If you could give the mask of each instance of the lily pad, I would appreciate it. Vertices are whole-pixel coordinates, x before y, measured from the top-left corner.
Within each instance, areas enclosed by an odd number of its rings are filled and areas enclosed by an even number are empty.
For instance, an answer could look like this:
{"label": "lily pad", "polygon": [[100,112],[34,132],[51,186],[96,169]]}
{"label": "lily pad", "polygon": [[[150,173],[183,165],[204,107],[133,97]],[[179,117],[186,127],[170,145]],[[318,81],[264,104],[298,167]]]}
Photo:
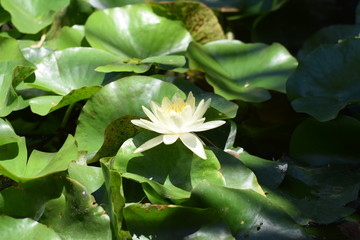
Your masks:
{"label": "lily pad", "polygon": [[301,60],[298,68],[290,78],[287,83],[287,90],[288,96],[295,111],[306,113],[314,117],[320,121],[328,121],[337,117],[339,111],[346,107],[349,103],[360,102],[360,83],[359,78],[360,72],[360,68],[357,67],[357,63],[360,62],[360,39],[347,39],[337,44],[329,45],[324,45],[318,48],[306,57]]}
{"label": "lily pad", "polygon": [[28,218],[22,219],[18,219],[7,216],[0,216],[0,233],[3,238],[9,240],[35,240],[39,239],[46,240],[61,240],[58,234],[53,230],[49,228],[45,225],[39,223],[33,220]]}
{"label": "lily pad", "polygon": [[142,59],[152,56],[165,55],[177,52],[185,51],[189,43],[192,39],[191,35],[183,25],[181,21],[175,21],[164,16],[158,15],[155,9],[149,4],[139,5],[129,5],[124,7],[107,9],[95,12],[89,17],[85,25],[85,32],[86,38],[93,47],[105,50],[109,52],[125,58],[138,58]]}
{"label": "lily pad", "polygon": [[64,195],[57,199],[50,201],[46,204],[44,214],[40,220],[40,222],[47,225],[53,229],[60,235],[62,239],[81,239],[96,240],[98,239],[111,240],[110,220],[109,216],[105,213],[104,209],[95,203],[93,196],[89,194],[83,186],[77,182],[71,179],[67,179],[64,183],[65,189]]}
{"label": "lily pad", "polygon": [[[131,233],[139,236],[141,235],[149,237],[151,239],[156,236],[157,239],[183,239],[188,235],[199,229],[201,225],[214,221],[212,220],[218,216],[215,211],[208,209],[204,209],[191,207],[187,207],[175,205],[166,205],[144,204],[136,203],[138,204],[132,204],[124,208],[124,218]],[[167,218],[167,222],[163,220]],[[188,219],[185,222],[184,219]]]}
{"label": "lily pad", "polygon": [[310,237],[306,236],[301,227],[294,222],[286,213],[264,196],[257,193],[251,190],[237,189],[233,189],[208,183],[206,180],[195,188],[192,193],[192,198],[200,200],[203,205],[215,209],[222,218],[227,223],[231,230],[233,235],[237,239],[245,238],[264,239],[275,239],[279,240],[298,239],[311,239]]}
{"label": "lily pad", "polygon": [[297,162],[312,166],[326,166],[330,164],[345,164],[360,165],[360,153],[358,150],[358,143],[360,140],[360,121],[354,118],[346,116],[342,116],[327,122],[320,122],[311,118],[307,119],[296,128],[292,136],[290,144],[289,155]]}
{"label": "lily pad", "polygon": [[22,101],[15,91],[16,86],[17,86],[27,77],[35,70],[34,66],[24,58],[15,39],[3,37],[0,37],[0,52],[1,50],[0,62],[0,117],[6,116],[14,110],[18,108]]}
{"label": "lily pad", "polygon": [[31,179],[37,178],[51,174],[57,172],[63,171],[67,169],[70,162],[77,159],[78,156],[77,147],[74,139],[70,134],[62,147],[58,152],[54,153],[47,153],[34,150],[27,161],[27,153],[24,139],[20,140],[18,145],[19,153],[16,157],[8,160],[4,160],[0,162],[2,174],[6,175],[16,181],[27,181]]}
{"label": "lily pad", "polygon": [[279,44],[267,45],[259,43],[252,43],[248,44],[235,40],[222,40],[208,43],[202,46],[193,42],[189,46],[187,53],[194,67],[205,72],[208,83],[213,86],[215,92],[229,100],[239,99],[251,102],[262,102],[271,98],[270,94],[268,90],[273,90],[281,92],[285,92],[285,86],[287,79],[297,66],[297,62],[285,48]]}
{"label": "lily pad", "polygon": [[123,144],[115,158],[113,167],[122,173],[129,173],[136,174],[164,185],[164,186],[177,187],[189,192],[197,185],[205,179],[215,184],[224,185],[225,183],[223,176],[220,171],[220,164],[214,153],[210,150],[205,150],[207,156],[206,160],[200,158],[188,149],[179,141],[169,145],[162,144],[146,151],[134,154],[135,149],[141,144],[153,137],[156,135],[148,131],[143,131],[130,140]]}
{"label": "lily pad", "polygon": [[62,9],[69,5],[70,0],[2,0],[1,3],[4,9],[10,13],[12,22],[20,32],[34,34],[38,32],[45,27],[51,24],[53,20],[55,15]]}
{"label": "lily pad", "polygon": [[59,109],[77,102],[83,100],[90,98],[94,93],[101,89],[101,86],[90,86],[88,87],[83,87],[70,91],[67,95],[63,96],[41,96],[29,99],[29,103],[31,110],[35,113],[43,116],[49,113]]}
{"label": "lily pad", "polygon": [[69,48],[60,51],[56,51],[40,60],[40,62],[36,63],[37,69],[35,72],[36,79],[33,83],[29,83],[30,86],[53,92],[59,95],[65,95],[71,92],[72,90],[87,86],[101,85],[104,78],[104,73],[101,73],[94,71],[95,67],[109,63],[121,60],[117,57],[101,50],[90,48],[80,48]]}

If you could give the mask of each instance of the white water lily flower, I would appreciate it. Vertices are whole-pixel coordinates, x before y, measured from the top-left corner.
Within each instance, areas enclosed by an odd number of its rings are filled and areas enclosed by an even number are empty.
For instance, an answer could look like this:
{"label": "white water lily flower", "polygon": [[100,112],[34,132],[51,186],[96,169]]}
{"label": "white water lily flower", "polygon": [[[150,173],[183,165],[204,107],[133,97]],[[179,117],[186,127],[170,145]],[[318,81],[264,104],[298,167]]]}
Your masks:
{"label": "white water lily flower", "polygon": [[184,145],[201,158],[206,159],[206,156],[202,141],[192,132],[197,132],[204,131],[218,127],[224,124],[226,122],[221,120],[205,122],[205,118],[203,116],[210,105],[211,99],[206,100],[208,101],[201,100],[197,107],[195,105],[195,99],[193,96],[192,92],[190,92],[185,102],[184,101],[179,94],[175,94],[170,102],[168,97],[164,97],[160,106],[156,103],[152,101],[150,102],[151,111],[142,105],[142,109],[151,121],[143,119],[132,120],[131,122],[135,125],[162,134],[146,142],[136,149],[134,153],[139,153],[154,147],[162,143],[162,142],[167,145],[172,144],[180,139]]}

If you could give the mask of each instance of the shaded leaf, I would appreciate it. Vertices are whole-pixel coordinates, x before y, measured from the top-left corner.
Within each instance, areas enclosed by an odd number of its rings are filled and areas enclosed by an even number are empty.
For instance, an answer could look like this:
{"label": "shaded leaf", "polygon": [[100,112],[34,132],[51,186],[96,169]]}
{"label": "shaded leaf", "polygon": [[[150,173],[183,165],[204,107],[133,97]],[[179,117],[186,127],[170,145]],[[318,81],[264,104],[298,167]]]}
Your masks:
{"label": "shaded leaf", "polygon": [[60,176],[51,175],[46,177],[34,179],[14,186],[9,187],[5,189],[0,192],[0,213],[15,217],[30,217],[37,220],[41,217],[44,211],[44,207],[46,203],[52,199],[58,198],[61,194],[63,187],[63,178]]}
{"label": "shaded leaf", "polygon": [[265,197],[251,190],[233,189],[208,183],[209,182],[205,181],[194,188],[192,194],[192,198],[195,198],[201,201],[205,206],[214,208],[227,223],[236,239],[246,238],[248,237],[258,239],[310,239],[303,232],[300,226],[296,225],[289,216]]}
{"label": "shaded leaf", "polygon": [[311,118],[307,119],[296,128],[291,139],[289,153],[292,158],[298,162],[301,163],[312,166],[325,166],[331,164],[348,164],[359,165],[360,154],[358,150],[358,145],[360,133],[360,121],[354,118],[345,116],[341,116],[336,119],[323,123]]}
{"label": "shaded leaf", "polygon": [[124,210],[124,217],[131,233],[138,236],[142,235],[159,239],[181,239],[200,228],[201,225],[212,221],[217,217],[215,212],[209,209],[193,208],[174,205],[165,205],[143,204],[138,203],[127,206]]}
{"label": "shaded leaf", "polygon": [[93,196],[88,193],[84,187],[74,180],[67,178],[64,184],[66,190],[63,196],[57,199],[52,200],[46,204],[44,214],[40,221],[53,229],[60,235],[62,239],[84,239],[95,240],[100,239],[111,240],[110,221],[109,216],[105,214],[105,212],[102,207],[98,206],[94,201]]}
{"label": "shaded leaf", "polygon": [[292,102],[293,109],[298,112],[304,112],[316,118],[320,121],[328,121],[335,118],[340,110],[344,108],[351,103],[360,101],[359,93],[360,89],[358,62],[360,61],[360,39],[347,39],[337,44],[331,45],[324,45],[318,48],[306,57],[302,59],[298,68],[290,78],[287,83],[287,90],[288,96]]}

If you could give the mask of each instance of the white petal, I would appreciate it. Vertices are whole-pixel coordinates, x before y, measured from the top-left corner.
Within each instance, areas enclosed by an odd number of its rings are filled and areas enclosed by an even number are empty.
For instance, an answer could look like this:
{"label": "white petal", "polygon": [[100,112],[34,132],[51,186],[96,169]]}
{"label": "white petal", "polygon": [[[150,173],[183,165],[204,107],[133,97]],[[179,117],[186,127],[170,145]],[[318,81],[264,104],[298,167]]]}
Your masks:
{"label": "white petal", "polygon": [[162,143],[163,141],[163,135],[160,135],[156,137],[149,140],[137,148],[134,152],[135,153],[139,153],[145,151],[158,145]]}
{"label": "white petal", "polygon": [[160,126],[157,125],[152,122],[151,122],[147,120],[142,119],[138,119],[136,120],[131,120],[131,122],[135,125],[146,129],[152,131],[157,132],[163,134],[169,133],[170,132]]}
{"label": "white petal", "polygon": [[191,126],[191,132],[197,132],[204,131],[219,127],[220,126],[226,123],[227,122],[220,120],[216,120],[218,121],[212,121],[206,122],[200,125],[196,126],[197,125]]}
{"label": "white petal", "polygon": [[206,159],[206,155],[204,149],[204,148],[201,142],[195,134],[187,133],[188,134],[184,134],[180,135],[180,138],[184,145],[201,158]]}
{"label": "white petal", "polygon": [[211,99],[208,99],[205,103],[204,100],[201,100],[194,113],[193,118],[196,119],[202,118],[205,113],[210,105],[211,101]]}
{"label": "white petal", "polygon": [[144,112],[149,118],[150,120],[156,124],[160,123],[159,122],[158,118],[148,109],[146,107],[142,106],[142,108]]}
{"label": "white petal", "polygon": [[164,144],[169,145],[174,143],[179,137],[179,135],[175,135],[171,134],[169,135],[163,135],[163,140]]}
{"label": "white petal", "polygon": [[192,92],[190,91],[187,98],[186,103],[186,104],[190,105],[192,109],[195,109],[195,98],[193,96]]}

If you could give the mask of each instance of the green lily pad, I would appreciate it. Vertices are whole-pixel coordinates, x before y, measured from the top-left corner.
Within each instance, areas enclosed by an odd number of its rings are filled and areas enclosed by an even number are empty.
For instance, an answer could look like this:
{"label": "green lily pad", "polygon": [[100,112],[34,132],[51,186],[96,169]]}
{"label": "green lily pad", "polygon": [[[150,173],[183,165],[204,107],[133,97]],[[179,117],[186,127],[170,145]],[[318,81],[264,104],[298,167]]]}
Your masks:
{"label": "green lily pad", "polygon": [[281,92],[285,92],[285,86],[287,79],[296,67],[297,62],[284,47],[278,44],[268,45],[257,43],[246,44],[236,40],[222,40],[208,43],[202,46],[193,42],[189,46],[187,53],[190,59],[195,67],[205,72],[208,83],[213,86],[215,92],[229,100],[239,99],[251,102],[262,102],[267,100],[271,97],[268,90],[273,90]]}
{"label": "green lily pad", "polygon": [[64,96],[71,92],[72,90],[88,86],[101,85],[104,78],[104,73],[100,73],[93,70],[98,66],[121,60],[117,57],[101,50],[90,48],[83,48],[79,47],[77,48],[69,48],[60,51],[56,51],[41,59],[36,64],[37,70],[35,71],[36,79],[33,83],[29,83],[30,86],[52,92]]}
{"label": "green lily pad", "polygon": [[43,116],[49,113],[54,111],[82,100],[90,98],[94,93],[101,89],[101,86],[91,86],[87,87],[84,87],[72,90],[68,94],[64,96],[41,96],[29,99],[29,104],[32,112]]}
{"label": "green lily pad", "polygon": [[111,53],[127,58],[138,58],[142,59],[152,56],[165,55],[177,52],[185,51],[189,43],[192,39],[191,35],[183,25],[181,21],[177,21],[160,14],[149,4],[139,5],[129,5],[124,7],[107,9],[101,11],[97,11],[90,15],[85,25],[85,35],[87,40],[93,47],[105,50]]}
{"label": "green lily pad", "polygon": [[9,187],[5,189],[0,192],[0,213],[15,217],[30,217],[34,219],[39,219],[42,215],[44,211],[44,207],[46,203],[52,199],[56,199],[61,195],[63,188],[63,177],[59,176],[51,175],[46,177],[38,178],[22,183],[17,184],[19,185]]}
{"label": "green lily pad", "polygon": [[62,9],[69,5],[70,0],[2,0],[1,3],[4,9],[10,13],[12,22],[20,32],[34,34],[38,32],[45,27],[49,25],[53,22],[54,16]]}
{"label": "green lily pad", "polygon": [[292,136],[290,144],[289,155],[297,162],[312,166],[326,166],[329,164],[347,164],[360,165],[360,153],[358,150],[358,145],[360,133],[360,121],[354,118],[346,116],[341,116],[336,119],[323,123],[311,118],[307,119],[296,128]]}
{"label": "green lily pad", "polygon": [[57,51],[58,50],[62,50],[68,48],[76,47],[80,47],[83,39],[84,39],[85,35],[85,31],[84,26],[80,25],[75,25],[71,27],[66,26],[62,28],[59,36],[55,41]]}
{"label": "green lily pad", "polygon": [[22,102],[20,98],[15,91],[16,86],[17,86],[27,77],[32,73],[35,69],[32,64],[25,59],[20,50],[17,42],[15,39],[3,37],[0,37],[0,52],[2,53],[0,57],[0,72],[3,74],[0,74],[0,117],[6,116],[14,110],[18,109]]}
{"label": "green lily pad", "polygon": [[40,220],[40,222],[47,225],[58,233],[62,239],[78,239],[99,240],[97,239],[111,240],[110,220],[109,216],[105,213],[104,209],[95,203],[93,196],[89,194],[83,186],[74,180],[68,178],[64,183],[65,189],[66,191],[62,197],[50,201],[46,204],[44,214]]}
{"label": "green lily pad", "polygon": [[209,182],[205,181],[194,188],[192,194],[192,198],[196,199],[201,202],[203,207],[209,207],[215,209],[218,213],[226,222],[230,228],[234,237],[237,239],[247,238],[262,239],[274,239],[278,240],[282,239],[286,240],[291,239],[311,239],[310,237],[306,236],[301,227],[294,222],[281,208],[277,206],[265,197],[251,190],[237,189],[233,189],[208,183]]}
{"label": "green lily pad", "polygon": [[39,223],[33,220],[28,218],[22,219],[18,219],[7,216],[0,216],[0,234],[4,239],[11,240],[35,240],[39,239],[46,240],[61,240],[58,234],[53,230],[49,228],[45,225]]}
{"label": "green lily pad", "polygon": [[165,187],[168,186],[180,188],[186,191],[190,191],[197,185],[205,179],[215,184],[224,185],[225,183],[223,176],[219,170],[220,168],[220,164],[214,153],[210,150],[205,150],[207,156],[206,160],[200,158],[184,146],[184,144],[178,141],[170,145],[161,144],[153,148],[143,152],[134,154],[135,149],[143,143],[156,135],[148,131],[143,131],[135,136],[132,140],[126,141],[120,149],[114,160],[114,168],[123,173],[129,173],[136,174],[164,185]]}
{"label": "green lily pad", "polygon": [[108,158],[104,158],[100,160],[100,164],[103,171],[104,178],[106,190],[107,200],[107,204],[105,205],[105,209],[108,214],[110,218],[110,222],[113,235],[113,239],[119,240],[123,239],[121,236],[123,217],[123,208],[125,205],[125,199],[123,193],[122,178],[119,172],[112,168],[112,161]]}
{"label": "green lily pad", "polygon": [[347,39],[337,44],[331,45],[324,45],[318,48],[306,57],[302,59],[298,68],[290,78],[287,83],[287,90],[288,96],[295,111],[307,113],[320,121],[328,121],[335,118],[340,110],[344,108],[349,104],[355,102],[360,102],[360,95],[359,97],[360,86],[359,77],[360,71],[356,64],[360,61],[360,39]]}
{"label": "green lily pad", "polygon": [[25,139],[21,138],[18,144],[18,155],[11,159],[1,161],[0,164],[1,168],[0,170],[3,174],[16,181],[27,181],[31,179],[37,178],[51,174],[57,172],[63,171],[67,169],[70,162],[77,160],[78,155],[77,148],[74,138],[70,134],[62,147],[58,152],[54,153],[47,153],[34,150],[27,161],[27,153],[25,143]]}
{"label": "green lily pad", "polygon": [[150,77],[140,76],[133,76],[120,79],[105,86],[90,98],[85,105],[80,115],[78,124],[76,130],[75,137],[78,143],[80,150],[84,150],[92,153],[99,150],[104,141],[104,133],[107,126],[114,120],[127,115],[135,115],[141,117],[146,117],[142,110],[141,106],[149,107],[150,101],[161,102],[162,98],[166,96],[170,98],[176,93],[180,93],[185,96],[177,87],[172,84]]}
{"label": "green lily pad", "polygon": [[213,210],[190,207],[187,207],[175,205],[165,205],[143,204],[138,203],[127,206],[124,210],[124,218],[131,233],[138,236],[142,235],[151,239],[156,236],[157,239],[182,239],[200,228],[204,224],[211,222],[218,216]]}
{"label": "green lily pad", "polygon": [[286,162],[272,161],[267,160],[251,155],[244,151],[239,154],[239,159],[243,164],[254,172],[258,180],[261,185],[271,189],[275,189],[280,185],[284,178],[288,168],[288,164]]}
{"label": "green lily pad", "polygon": [[99,189],[104,183],[104,179],[103,174],[101,168],[92,166],[81,165],[77,163],[72,162],[71,164],[70,162],[68,169],[69,177],[79,182],[80,183],[86,188],[87,192],[92,193]]}
{"label": "green lily pad", "polygon": [[309,54],[322,44],[334,44],[339,43],[339,42],[348,38],[353,38],[359,36],[360,29],[360,25],[331,25],[331,26],[321,29],[317,32],[303,44],[303,46],[298,53],[298,57],[302,58]]}
{"label": "green lily pad", "polygon": [[181,67],[186,64],[186,60],[184,56],[170,55],[165,56],[158,56],[146,58],[142,60],[138,59],[131,59],[116,63],[108,64],[104,66],[99,66],[94,70],[101,72],[128,72],[143,73],[148,71],[155,63],[160,69],[169,70]]}
{"label": "green lily pad", "polygon": [[155,181],[142,176],[137,174],[130,173],[124,172],[126,173],[122,173],[122,177],[133,180],[142,184],[144,190],[149,200],[154,204],[169,204],[168,198],[171,202],[176,203],[180,203],[186,200],[190,197],[190,192],[184,190],[173,185],[167,184],[169,185],[163,185]]}
{"label": "green lily pad", "polygon": [[115,156],[119,149],[122,144],[128,139],[136,135],[140,130],[140,128],[131,123],[131,119],[137,119],[137,116],[126,115],[115,120],[110,123],[107,127],[104,133],[104,142],[99,150],[93,158],[88,161],[88,163],[96,162],[101,158],[106,157],[110,157]]}
{"label": "green lily pad", "polygon": [[304,225],[310,222],[315,222],[321,224],[329,224],[334,222],[353,213],[357,210],[348,205],[350,202],[354,201],[358,198],[360,175],[357,168],[344,165],[340,167],[338,166],[308,167],[297,166],[293,164],[289,164],[289,169],[284,181],[278,189],[269,191],[268,197],[286,212],[297,222]]}

